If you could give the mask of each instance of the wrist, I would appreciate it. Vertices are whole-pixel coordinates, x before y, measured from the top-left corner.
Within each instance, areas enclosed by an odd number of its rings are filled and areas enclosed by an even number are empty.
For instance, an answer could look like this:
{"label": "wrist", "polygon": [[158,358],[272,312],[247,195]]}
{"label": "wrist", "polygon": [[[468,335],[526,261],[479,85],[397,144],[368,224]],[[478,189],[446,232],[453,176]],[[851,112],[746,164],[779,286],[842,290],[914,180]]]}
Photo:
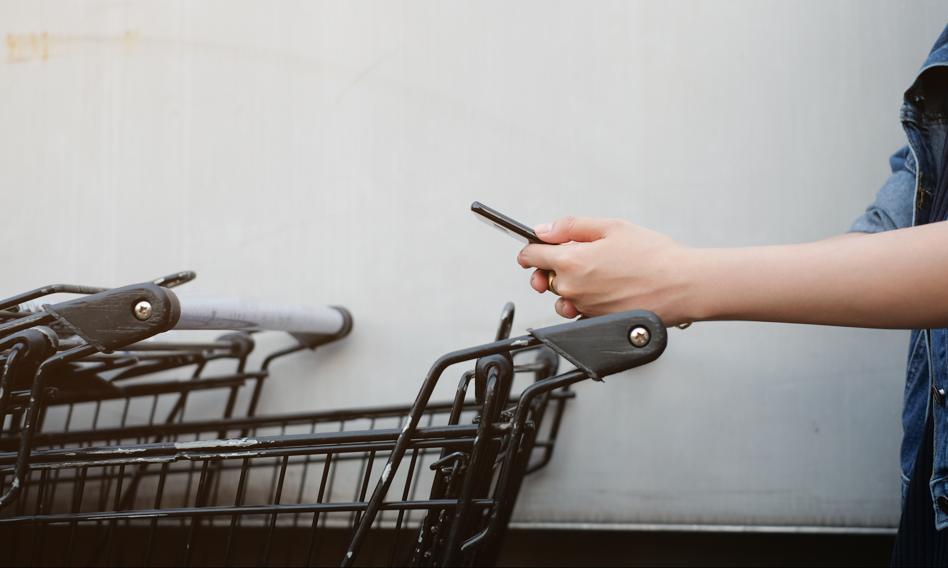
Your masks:
{"label": "wrist", "polygon": [[686,248],[683,254],[681,274],[682,278],[682,293],[680,298],[683,321],[691,322],[727,319],[729,311],[733,308],[728,306],[729,296],[729,284],[726,267],[733,250],[727,249]]}

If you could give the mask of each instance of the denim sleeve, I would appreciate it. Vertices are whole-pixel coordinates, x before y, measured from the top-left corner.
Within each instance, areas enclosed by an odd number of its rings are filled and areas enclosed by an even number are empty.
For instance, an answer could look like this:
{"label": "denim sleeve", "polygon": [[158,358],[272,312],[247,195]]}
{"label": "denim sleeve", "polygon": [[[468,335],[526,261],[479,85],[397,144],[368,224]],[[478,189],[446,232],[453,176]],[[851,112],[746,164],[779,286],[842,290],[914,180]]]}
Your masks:
{"label": "denim sleeve", "polygon": [[875,196],[875,200],[851,226],[848,232],[874,233],[912,226],[913,221],[916,168],[910,149],[906,145],[890,157],[891,175]]}

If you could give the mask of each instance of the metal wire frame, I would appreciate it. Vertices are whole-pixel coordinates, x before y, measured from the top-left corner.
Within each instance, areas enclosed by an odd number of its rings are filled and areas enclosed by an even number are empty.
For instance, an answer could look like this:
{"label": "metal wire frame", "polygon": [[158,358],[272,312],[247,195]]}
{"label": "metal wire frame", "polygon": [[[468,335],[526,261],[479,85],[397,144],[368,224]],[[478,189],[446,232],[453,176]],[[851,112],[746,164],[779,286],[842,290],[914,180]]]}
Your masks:
{"label": "metal wire frame", "polygon": [[92,346],[79,346],[69,350],[57,353],[57,337],[49,328],[25,329],[25,330],[3,337],[3,344],[10,347],[10,354],[4,363],[0,383],[0,410],[5,412],[16,369],[32,375],[29,406],[24,410],[22,425],[19,431],[19,446],[11,480],[5,491],[0,497],[0,510],[15,500],[22,490],[32,448],[32,438],[36,430],[42,408],[41,400],[45,392],[45,370],[77,360],[96,351]]}
{"label": "metal wire frame", "polygon": [[[240,387],[248,380],[254,383],[245,413],[236,415],[254,416],[269,366],[278,358],[315,346],[301,337],[295,345],[271,353],[264,360],[259,373],[245,373],[244,366],[254,344],[248,333],[234,333],[211,343],[149,342],[136,344],[119,353],[94,353],[83,357],[84,366],[71,368],[60,385],[48,385],[35,399],[29,394],[34,374],[28,369],[22,370],[18,381],[13,364],[4,367],[7,380],[0,394],[0,432],[20,433],[29,405],[39,403],[40,409],[32,428],[37,431],[44,426],[49,408],[64,407],[62,431],[70,431],[77,404],[92,403],[92,429],[98,429],[103,401],[125,401],[118,427],[130,426],[130,408],[133,400],[151,396],[151,407],[144,425],[155,425],[160,396],[165,395],[178,395],[164,422],[182,421],[189,394],[198,391],[226,389],[228,394],[222,415],[225,419],[235,415],[234,407]],[[22,304],[52,294],[98,294],[107,288],[65,284],[56,284],[35,289],[0,301],[0,311],[19,308]],[[11,319],[17,319],[0,325],[0,337],[17,333],[37,325],[56,325],[49,314],[42,312],[10,312]],[[189,380],[164,380],[144,384],[124,385],[119,382],[194,364],[195,368]],[[237,360],[236,373],[211,378],[201,376],[209,361],[231,356]],[[194,272],[182,272],[156,279],[154,284],[168,287],[176,286],[195,278]],[[58,350],[76,349],[85,345],[85,341],[77,337],[63,337],[60,329]],[[509,303],[504,308],[498,334],[508,334],[513,316],[513,305]],[[0,365],[4,364],[8,354],[0,350]],[[100,373],[112,374],[108,381],[100,379]]]}
{"label": "metal wire frame", "polygon": [[[75,380],[76,363],[99,352],[123,347],[170,328],[174,324],[176,300],[163,292],[158,283],[135,285],[112,291],[89,287],[58,285],[41,288],[0,301],[0,306],[6,309],[25,301],[56,293],[94,294],[93,299],[74,300],[43,308],[19,318],[7,318],[0,326],[0,364],[0,428],[15,432],[18,437],[18,447],[9,483],[0,495],[0,510],[14,502],[23,489],[33,447],[33,437],[41,426],[47,406],[45,398],[55,391],[47,383],[64,374]],[[137,318],[130,313],[129,302],[142,302],[141,298],[149,298],[149,314],[157,317]],[[192,273],[180,273],[157,281],[170,287],[194,277]],[[60,339],[64,336],[71,338],[60,346]],[[63,316],[62,310],[71,315]],[[114,366],[114,360],[106,365]]]}
{"label": "metal wire frame", "polygon": [[[99,420],[111,401],[111,414],[118,418],[118,427],[152,426],[184,421],[189,396],[201,392],[204,402],[220,401],[217,415],[222,418],[254,416],[265,380],[270,376],[269,368],[278,358],[317,347],[302,340],[267,354],[258,371],[246,371],[247,360],[254,348],[254,342],[249,333],[238,332],[225,335],[213,342],[164,342],[151,341],[135,344],[120,352],[91,354],[81,360],[82,365],[60,373],[56,386],[46,388],[42,401],[37,427],[66,432],[73,429],[78,407],[85,406],[94,430],[103,428]],[[28,390],[32,376],[21,380],[25,387],[17,391],[8,389],[6,406],[0,406],[1,431],[17,433],[21,430],[24,414],[31,401]],[[235,365],[232,373],[207,374],[208,363],[231,359]],[[154,378],[155,373],[194,367],[188,378]],[[80,340],[66,339],[59,342],[59,350],[84,345]],[[46,419],[51,409],[58,411],[61,424],[50,425]],[[248,391],[242,410],[237,407],[239,394]],[[208,416],[208,408],[200,408],[202,417]],[[0,352],[0,365],[7,355]],[[137,403],[139,413],[131,410]]]}
{"label": "metal wire frame", "polygon": [[[44,447],[39,440],[47,439],[45,435],[81,429],[80,420],[91,421],[90,430],[131,428],[148,429],[160,425],[184,421],[189,396],[200,392],[203,401],[217,404],[217,416],[224,418],[253,416],[270,366],[277,358],[313,347],[299,342],[266,355],[259,371],[246,372],[246,362],[255,344],[247,333],[232,333],[212,342],[146,342],[131,346],[125,351],[113,353],[95,353],[82,359],[83,367],[75,367],[60,373],[57,388],[46,388],[40,403],[41,408],[34,429],[47,431],[34,440],[34,447]],[[28,390],[8,391],[6,405],[0,409],[0,415],[8,416],[2,429],[7,439],[0,443],[8,449],[18,436],[31,398]],[[235,365],[234,373],[210,375],[206,373],[208,362],[232,359]],[[188,379],[152,378],[151,374],[194,366]],[[250,388],[242,411],[237,408],[238,394]],[[51,411],[57,411],[58,422],[52,425],[47,419]],[[81,341],[60,341],[59,347],[81,345]],[[100,421],[100,415],[111,414],[113,425]],[[206,406],[199,409],[202,417],[213,416]],[[159,435],[153,441],[162,441]],[[22,381],[28,386],[30,379]]]}
{"label": "metal wire frame", "polygon": [[[29,406],[39,405],[37,420],[32,426],[34,430],[40,429],[51,399],[55,399],[60,387],[66,387],[66,393],[52,404],[70,404],[67,414],[67,424],[77,402],[121,398],[123,389],[101,379],[97,374],[127,368],[115,374],[114,379],[120,380],[143,374],[190,365],[197,365],[192,379],[198,377],[201,371],[210,360],[226,356],[238,358],[238,372],[242,369],[248,350],[242,354],[238,352],[239,341],[233,340],[229,345],[221,344],[215,348],[230,351],[216,354],[204,347],[199,351],[194,346],[178,345],[172,354],[153,354],[143,357],[132,352],[117,354],[96,353],[85,340],[74,336],[71,329],[64,329],[47,310],[37,311],[21,310],[22,304],[50,295],[63,293],[85,295],[107,292],[108,288],[67,284],[53,284],[0,300],[0,309],[4,316],[0,325],[0,342],[39,326],[48,326],[58,339],[56,349],[71,353],[68,359],[61,358],[44,367],[43,372],[57,371],[56,375],[68,379],[60,384],[56,384],[56,376],[43,378],[46,387],[33,396],[31,391],[36,369],[26,368],[17,372],[14,365],[7,365],[8,359],[17,350],[0,351],[0,364],[4,364],[6,385],[0,396],[0,427],[3,431],[20,432]],[[177,286],[194,278],[194,272],[181,272],[155,279],[154,284],[167,287]],[[65,363],[83,360],[83,366],[66,366]],[[97,421],[101,402],[97,402],[93,423]],[[122,417],[125,421],[128,409],[127,405]],[[76,352],[82,352],[82,356],[76,357]]]}
{"label": "metal wire frame", "polygon": [[[93,391],[44,389],[45,396],[39,397],[26,392],[14,393],[7,408],[13,418],[10,422],[14,435],[7,435],[1,444],[8,449],[19,446],[21,456],[25,456],[27,445],[34,449],[43,447],[51,438],[63,448],[65,443],[55,437],[69,432],[76,405],[83,402],[94,405],[91,429],[71,438],[73,444],[90,445],[97,440],[119,443],[128,437],[115,433],[125,428],[137,428],[140,435],[136,442],[152,441],[161,442],[166,436],[155,429],[156,424],[182,424],[189,395],[196,392],[221,392],[226,400],[222,419],[232,418],[238,391],[249,379],[256,383],[249,403],[252,412],[263,381],[268,375],[266,367],[278,357],[302,349],[296,346],[273,353],[265,359],[263,370],[255,373],[241,372],[254,343],[244,334],[232,334],[230,342],[221,342],[211,345],[156,343],[140,344],[134,348],[147,354],[148,366],[158,371],[194,364],[196,369],[189,380],[165,380],[114,386],[111,391]],[[106,439],[93,433],[102,429],[99,423],[100,411],[109,400],[124,402],[118,427],[110,428]],[[237,361],[237,373],[212,377],[200,377],[208,361],[233,356]],[[40,432],[50,406],[66,407],[65,419],[60,432]],[[147,420],[134,424],[129,412],[132,402],[147,397],[151,402]],[[11,486],[7,500],[0,500],[0,508],[9,505],[16,496],[22,480],[22,464],[20,473],[0,482],[0,487]],[[142,465],[127,488],[122,502],[126,507],[134,499],[138,485],[148,468]],[[173,404],[163,421],[157,414],[159,400],[167,399],[169,395]],[[23,441],[23,421],[29,416],[33,417],[28,429],[28,442]],[[125,382],[130,378],[127,369],[125,374],[114,375],[111,386],[118,380]],[[104,359],[102,354],[94,354],[86,357],[83,361]],[[115,358],[126,359],[137,352],[129,352]],[[218,430],[217,437],[226,437],[226,431]],[[214,356],[213,349],[218,349],[219,353]],[[170,359],[162,356],[170,353]]]}
{"label": "metal wire frame", "polygon": [[[319,561],[317,535],[341,526],[362,526],[370,504],[365,501],[370,479],[380,460],[391,456],[411,420],[411,408],[393,406],[344,411],[157,425],[157,429],[118,429],[37,435],[38,445],[64,445],[66,449],[34,451],[31,461],[30,496],[22,498],[13,514],[1,521],[28,528],[30,540],[45,539],[51,525],[68,524],[71,535],[65,556],[52,563],[76,560],[75,535],[81,533],[102,541],[89,553],[91,559],[108,563],[148,563],[155,539],[173,529],[167,519],[178,519],[187,529],[184,551],[205,550],[198,556],[185,551],[175,561],[213,563],[231,560],[243,532],[268,527],[261,554],[261,562],[271,561],[274,529],[300,528],[306,514],[314,516],[305,561]],[[461,521],[489,510],[494,502],[484,488],[477,494],[457,490],[490,481],[508,428],[495,431],[512,377],[512,365],[504,378],[493,369],[483,405],[464,401],[475,372],[462,374],[454,402],[428,405],[424,411],[429,425],[435,423],[435,414],[447,415],[448,425],[420,427],[405,447],[412,453],[407,471],[390,477],[406,476],[396,492],[377,507],[374,527],[389,527],[392,563],[409,559],[403,534],[409,525],[422,526],[412,511],[427,511],[445,535]],[[75,444],[120,437],[159,434],[176,440],[185,434],[214,434],[223,430],[229,433],[249,431],[253,440],[169,442],[116,447],[76,448]],[[148,531],[146,555],[136,560],[115,551],[113,535]],[[214,556],[197,535],[228,524],[223,555]],[[315,432],[322,424],[369,421],[366,431]],[[541,351],[541,361],[517,367],[542,379],[550,374],[549,354]],[[481,469],[460,467],[443,456],[470,454]],[[443,482],[449,487],[418,500],[419,487]],[[268,487],[254,502],[246,500],[249,486]],[[0,470],[8,470],[14,457],[0,453]],[[287,434],[292,425],[309,427],[310,434]],[[475,425],[460,425],[461,416],[480,417]],[[307,486],[315,470],[321,470],[319,486]],[[353,496],[349,501],[331,502],[340,491]],[[265,470],[271,473],[264,484],[258,475],[252,483],[249,477]],[[178,508],[162,506],[172,495],[180,500]],[[278,434],[260,438],[259,431],[280,427]],[[426,459],[432,480],[421,482]],[[564,404],[570,392],[549,398]],[[140,469],[146,464],[152,469],[143,482]],[[282,562],[301,558],[287,550]],[[394,428],[378,428],[386,418],[393,422]],[[129,498],[127,488],[136,486],[138,495]],[[33,560],[41,563],[51,560],[43,554]],[[14,552],[10,562],[25,560]],[[424,565],[424,553],[414,563]],[[229,508],[220,504],[231,496]]]}
{"label": "metal wire frame", "polygon": [[[124,408],[120,410],[122,425],[134,423],[134,417],[129,415],[130,406],[137,398],[154,397],[154,404],[146,423],[154,423],[158,407],[158,398],[164,395],[177,395],[166,421],[180,418],[186,405],[188,393],[221,388],[229,391],[230,399],[223,412],[224,416],[232,415],[238,388],[247,382],[262,381],[266,376],[265,372],[245,373],[244,368],[249,349],[237,349],[234,342],[220,342],[215,344],[217,351],[207,349],[208,345],[200,344],[195,346],[183,345],[176,351],[157,353],[132,351],[108,354],[95,354],[81,359],[83,365],[59,371],[55,383],[47,390],[44,400],[43,419],[48,408],[64,407],[61,412],[65,415],[63,430],[69,430],[77,405],[88,403],[95,405],[93,424],[97,424],[102,403],[106,401],[125,401]],[[6,412],[15,416],[4,430],[17,430],[17,424],[30,400],[25,390],[11,393]],[[147,382],[135,379],[148,378],[149,374],[183,368],[189,366],[195,367],[187,379],[152,379]],[[209,376],[205,374],[208,363],[231,358],[235,365],[234,372]]]}
{"label": "metal wire frame", "polygon": [[[227,400],[221,416],[225,419],[243,414],[233,412],[238,391],[248,380],[254,383],[244,416],[253,416],[270,366],[276,359],[312,347],[302,341],[266,355],[258,373],[243,373],[247,358],[255,344],[247,333],[233,333],[209,343],[163,342],[150,341],[133,345],[118,353],[94,353],[83,358],[85,366],[72,368],[58,381],[64,388],[45,388],[42,396],[34,399],[27,390],[12,393],[0,413],[9,415],[3,430],[14,435],[0,440],[0,446],[7,449],[16,444],[29,406],[39,403],[40,409],[32,426],[34,433],[43,429],[50,408],[60,410],[61,432],[73,430],[73,421],[77,405],[87,404],[92,423],[88,430],[102,430],[99,419],[104,405],[111,401],[125,403],[111,413],[121,415],[117,428],[106,428],[109,437],[95,436],[84,430],[77,436],[67,437],[73,444],[88,445],[95,441],[133,442],[140,443],[150,439],[158,443],[165,438],[156,424],[171,424],[184,421],[184,414],[189,395],[196,392],[225,390]],[[58,285],[38,289],[1,302],[0,305],[8,305],[36,298],[42,294],[64,292],[95,293],[103,289],[97,288]],[[188,366],[195,365],[194,371],[188,380],[135,381],[131,384],[120,384],[158,372]],[[212,377],[200,376],[208,362],[223,358],[234,358],[237,362],[236,373]],[[513,304],[507,303],[502,313],[496,337],[508,336],[514,313]],[[46,432],[32,438],[33,448],[41,448],[50,440],[55,439],[62,445],[64,438],[54,432]],[[150,409],[135,421],[135,412],[129,413],[133,402],[145,398],[150,400]],[[173,404],[165,419],[158,418],[159,399],[164,400],[172,396]],[[80,347],[85,344],[75,337],[59,341],[58,350]],[[77,380],[84,376],[101,381],[91,384]],[[109,381],[100,380],[99,373],[112,372]],[[223,423],[218,437],[227,436]],[[23,374],[30,376],[26,386],[32,382],[32,375],[27,369]],[[122,437],[115,431],[125,429],[128,435]],[[155,437],[144,437],[149,430]],[[135,431],[138,438],[130,439]]]}
{"label": "metal wire frame", "polygon": [[[313,558],[319,543],[315,538],[321,528],[346,524],[364,508],[365,484],[394,443],[398,428],[353,432],[264,437],[236,444],[227,452],[209,442],[184,446],[180,443],[149,444],[138,447],[82,449],[78,451],[51,451],[34,454],[31,467],[39,479],[31,485],[32,495],[26,495],[17,504],[23,511],[0,522],[31,525],[35,531],[54,524],[98,526],[93,560],[100,562],[115,554],[114,547],[125,527],[149,526],[152,542],[161,528],[174,527],[177,519],[186,532],[179,535],[177,562],[228,563],[243,526],[254,529],[264,526],[271,532],[278,526],[311,526],[307,558]],[[445,447],[462,450],[474,444],[472,425],[424,428],[411,443],[416,473],[420,459]],[[150,506],[121,507],[124,484],[131,482],[135,470],[144,460],[157,465],[158,473],[153,480]],[[195,554],[201,545],[201,532],[203,527],[229,527],[224,557],[199,559]],[[451,503],[412,499],[402,499],[385,505],[384,509],[401,512],[436,507],[452,507]],[[89,562],[76,553],[72,539],[55,562]],[[121,558],[118,563],[149,564],[154,547],[148,546],[140,558]],[[415,475],[405,475],[403,492],[410,492]],[[406,519],[403,512],[394,521],[394,530],[399,533]],[[270,472],[271,483],[260,489],[260,474]],[[273,550],[266,544],[260,556],[266,562]],[[228,464],[228,470],[214,472],[216,464]],[[36,515],[25,514],[27,506],[34,506]]]}
{"label": "metal wire frame", "polygon": [[[341,566],[349,566],[354,563],[383,504],[394,480],[392,473],[398,470],[409,448],[410,441],[417,430],[420,418],[439,380],[447,368],[456,364],[483,358],[486,362],[479,368],[488,386],[487,393],[509,393],[510,383],[508,365],[512,368],[512,354],[519,350],[539,346],[540,342],[530,335],[512,339],[506,339],[483,345],[453,352],[439,358],[429,371],[411,408],[408,420],[391,451],[381,476],[367,503],[363,514],[341,562]],[[472,501],[474,489],[470,482],[462,482],[464,496],[459,506]],[[479,467],[465,467],[459,462],[452,471],[464,471],[482,478]],[[488,445],[479,452],[472,451],[469,456],[490,454],[492,450],[499,450],[500,445],[493,446],[488,439],[483,442]],[[426,562],[434,558],[434,551],[421,552],[420,558]],[[468,526],[467,519],[454,518],[452,522]],[[480,514],[467,506],[463,511],[469,515]],[[446,516],[438,513],[438,522],[444,522]],[[493,355],[504,355],[499,358],[489,357]],[[427,557],[424,552],[432,552]],[[416,553],[412,559],[420,557]]]}
{"label": "metal wire frame", "polygon": [[[266,432],[283,434],[304,432],[314,432],[318,429],[344,431],[348,425],[382,424],[386,419],[393,419],[400,425],[407,418],[410,408],[403,405],[382,406],[262,416],[143,424],[134,426],[122,425],[109,428],[93,427],[88,429],[35,433],[32,439],[33,449],[51,448],[84,447],[99,444],[139,444],[150,440],[189,441],[215,436],[222,438],[259,435]],[[462,374],[454,402],[430,403],[425,409],[429,425],[442,423],[457,424],[462,421],[462,414],[471,419],[476,416],[481,406],[475,402],[464,400],[474,372]],[[534,373],[537,380],[544,378],[556,367],[549,367],[549,361],[516,366],[515,371],[523,373]],[[555,434],[566,401],[574,393],[562,392],[551,397],[557,408],[551,435]],[[14,435],[0,436],[0,450],[11,451],[18,446],[20,439]],[[538,465],[546,462],[553,440],[536,444],[544,453]],[[141,385],[140,392],[146,395],[158,389],[151,385]],[[183,381],[184,386],[200,386],[200,382]],[[541,419],[539,406],[535,415],[537,424]],[[549,351],[540,351],[540,355],[549,359]],[[518,402],[515,396],[510,402]]]}
{"label": "metal wire frame", "polygon": [[[6,298],[0,300],[0,310],[6,313],[10,318],[19,318],[31,314],[18,311],[19,306],[36,300],[40,298],[56,294],[70,294],[89,295],[106,291],[110,288],[86,285],[66,284],[52,284],[44,286]],[[192,271],[182,271],[157,278],[151,282],[156,285],[168,288],[173,288],[193,280],[197,275]]]}
{"label": "metal wire frame", "polygon": [[[224,432],[224,438],[258,435],[267,432],[289,433],[320,430],[327,431],[336,430],[345,431],[347,425],[363,423],[374,420],[379,424],[389,418],[403,425],[410,408],[404,405],[384,405],[380,406],[312,412],[289,413],[248,417],[236,417],[195,421],[180,421],[139,425],[36,433],[33,437],[33,449],[44,449],[91,446],[98,444],[136,444],[159,438],[175,442],[201,439]],[[445,423],[458,424],[466,414],[471,420],[481,407],[475,401],[465,401],[462,406],[456,408],[456,402],[443,401],[428,404],[425,411],[431,421],[430,425]],[[538,442],[535,447],[542,452],[537,462],[530,467],[537,470],[548,462],[567,400],[575,397],[572,391],[565,390],[551,394],[548,400],[554,407],[549,441]],[[12,451],[19,445],[19,436],[7,435],[0,438],[0,451]],[[538,424],[543,419],[539,411],[546,408],[538,406],[534,421]],[[513,397],[509,403],[516,404],[519,398]]]}
{"label": "metal wire frame", "polygon": [[[158,488],[152,508],[117,511],[82,512],[83,503],[94,509],[105,501],[118,510],[119,496],[135,465],[127,459],[99,454],[94,462],[87,453],[71,456],[35,456],[34,465],[41,479],[32,485],[39,514],[16,519],[39,527],[59,523],[78,524],[101,520],[98,538],[105,538],[103,545],[107,550],[118,520],[133,521],[140,527],[143,519],[150,519],[153,532],[168,525],[168,519],[183,518],[190,533],[183,550],[188,550],[200,543],[194,532],[204,526],[230,525],[230,541],[240,534],[233,531],[243,524],[250,528],[265,526],[275,529],[278,517],[288,520],[279,525],[297,527],[304,525],[303,513],[313,513],[312,530],[341,525],[362,509],[366,482],[377,467],[376,458],[383,458],[399,429],[370,432],[373,443],[364,441],[367,435],[356,433],[315,435],[306,440],[296,438],[291,446],[287,436],[277,437],[281,447],[239,452],[250,457],[221,458],[226,462],[236,462],[229,472],[239,469],[239,478],[230,508],[224,505],[220,487],[233,488],[233,484],[214,483],[212,474],[215,462],[205,449],[180,455],[175,459],[187,459],[189,467],[176,469],[159,455],[161,449],[149,448],[145,458],[160,463],[160,473],[154,486]],[[420,470],[425,457],[446,446],[458,452],[473,443],[471,425],[422,429],[412,445],[414,471]],[[387,522],[398,534],[406,524],[405,512],[435,507],[448,508],[455,506],[448,500],[433,501],[414,499],[412,493],[418,487],[411,469],[404,479],[401,499],[384,505],[383,510],[398,511],[397,518]],[[262,461],[260,469],[274,468],[274,483],[265,495],[258,495],[256,502],[246,497],[256,464]],[[188,491],[178,507],[169,508],[165,502],[181,495],[169,495],[168,487],[182,486],[183,477],[188,477]],[[357,463],[363,472],[355,478],[358,498],[344,499],[351,486],[338,487],[347,472],[351,477]],[[72,498],[73,512],[55,514],[55,489]],[[308,466],[320,481],[318,485],[308,484],[305,471]],[[67,546],[64,557],[56,561],[79,560]],[[63,458],[81,461],[82,467],[74,467],[78,462],[56,463]],[[288,479],[295,472],[299,481],[294,486]],[[328,513],[351,513],[343,518],[334,517]],[[56,472],[70,472],[52,482]],[[203,563],[217,564],[222,560],[204,559]],[[319,544],[309,541],[307,548],[312,549]],[[346,459],[357,461],[346,468]],[[146,563],[147,556],[132,563]],[[262,558],[270,557],[269,550],[264,550]],[[476,506],[488,506],[483,500]]]}
{"label": "metal wire frame", "polygon": [[[0,521],[13,527],[29,527],[31,541],[44,540],[50,527],[67,524],[70,528],[66,559],[72,559],[78,529],[95,528],[94,538],[82,541],[97,562],[113,563],[117,528],[145,527],[149,532],[147,550],[153,550],[158,529],[177,521],[184,532],[183,563],[190,565],[203,545],[205,529],[227,528],[224,562],[231,562],[243,528],[267,529],[261,562],[270,563],[275,528],[298,525],[303,515],[313,515],[306,564],[320,558],[316,552],[326,540],[314,537],[338,526],[350,529],[341,565],[352,565],[372,532],[387,523],[396,531],[390,559],[394,563],[408,559],[414,564],[473,564],[496,553],[537,441],[536,431],[550,399],[561,402],[550,431],[554,441],[566,396],[551,397],[550,391],[588,377],[578,370],[548,379],[551,364],[541,361],[524,368],[542,375],[507,413],[514,374],[513,353],[541,346],[533,335],[506,340],[510,322],[502,319],[496,342],[444,355],[430,370],[413,405],[400,411],[396,428],[381,428],[373,413],[365,430],[347,432],[342,421],[339,433],[317,432],[314,420],[309,433],[289,434],[285,422],[277,435],[259,436],[259,429],[244,423],[240,434],[254,432],[253,437],[180,441],[181,430],[171,442],[145,424],[146,443],[79,447],[66,445],[82,441],[74,430],[69,441],[48,436],[49,449],[38,449],[35,427],[44,406],[38,403],[48,392],[43,365],[55,359],[57,366],[87,358],[100,368],[128,378],[150,374],[132,372],[127,357],[93,356],[94,347],[64,344],[65,350],[43,361],[34,371],[30,399],[0,393],[0,403],[23,413],[23,429],[2,444],[19,443],[19,451],[0,454],[0,472],[12,481],[0,504],[9,504],[18,491],[24,494]],[[428,399],[448,366],[477,359],[475,370],[462,376],[446,425],[434,425]],[[37,313],[0,324],[0,337],[8,337],[50,322],[46,313]],[[398,534],[413,521],[411,511],[424,512],[410,551],[400,551]],[[430,487],[427,500],[417,498],[423,460],[432,455]],[[13,345],[4,364],[3,387],[8,387],[8,371],[26,360]],[[308,471],[322,465],[318,486],[307,487]],[[471,380],[477,385],[474,406],[464,404]],[[125,440],[131,433],[124,423],[113,433],[118,441]],[[338,500],[333,483],[352,493],[352,499]],[[466,407],[474,413],[473,425],[459,423]],[[384,460],[380,478],[370,494],[370,480]],[[265,359],[264,372],[274,357],[304,348],[296,346]],[[220,438],[230,435],[221,423],[211,423]],[[554,446],[550,442],[537,466],[547,462]],[[268,483],[258,483],[259,472],[269,472]],[[285,493],[296,482],[295,501]],[[255,409],[259,380],[249,408]],[[346,466],[358,467],[358,474],[342,471]],[[150,365],[177,365],[170,359]],[[174,506],[162,505],[165,498],[177,501]],[[409,468],[400,467],[410,452]],[[94,426],[84,443],[99,430]],[[315,501],[305,498],[315,490]],[[419,425],[426,415],[429,426]]]}
{"label": "metal wire frame", "polygon": [[[149,426],[121,427],[35,434],[33,438],[33,448],[74,448],[105,444],[116,445],[139,444],[152,440],[176,442],[206,439],[210,437],[229,438],[248,435],[254,437],[265,434],[313,433],[317,431],[344,431],[352,427],[381,426],[390,423],[401,426],[407,416],[408,408],[401,406],[381,406],[346,410],[288,414],[249,418],[237,418],[191,422],[174,422]],[[474,401],[462,402],[461,406],[456,402],[432,403],[426,409],[428,425],[445,423],[458,424],[460,416],[467,416],[468,423],[481,409]],[[555,441],[555,437],[538,441],[533,445],[541,454],[536,466],[544,465]],[[550,399],[558,407],[551,434],[557,430],[563,407],[571,392],[555,393]],[[19,439],[13,435],[0,439],[0,449],[11,451],[16,449]],[[154,474],[154,468],[149,473],[143,465],[142,477]],[[534,416],[539,417],[539,407]],[[124,500],[134,499],[134,494]],[[133,494],[134,486],[128,486]]]}

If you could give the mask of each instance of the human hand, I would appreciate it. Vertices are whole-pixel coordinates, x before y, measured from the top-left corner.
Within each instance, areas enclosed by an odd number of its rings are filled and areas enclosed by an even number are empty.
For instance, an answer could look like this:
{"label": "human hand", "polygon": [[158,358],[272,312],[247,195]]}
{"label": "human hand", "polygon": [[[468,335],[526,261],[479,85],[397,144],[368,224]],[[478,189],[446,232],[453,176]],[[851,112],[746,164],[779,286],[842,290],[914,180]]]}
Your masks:
{"label": "human hand", "polygon": [[694,252],[665,235],[618,219],[564,217],[549,225],[540,225],[534,228],[539,238],[551,245],[529,244],[518,254],[518,263],[525,268],[536,268],[530,279],[531,286],[539,293],[548,291],[548,271],[555,271],[555,289],[560,296],[555,305],[556,312],[567,319],[582,315],[592,316],[632,309],[648,309],[658,314],[668,326],[692,321],[688,306]]}

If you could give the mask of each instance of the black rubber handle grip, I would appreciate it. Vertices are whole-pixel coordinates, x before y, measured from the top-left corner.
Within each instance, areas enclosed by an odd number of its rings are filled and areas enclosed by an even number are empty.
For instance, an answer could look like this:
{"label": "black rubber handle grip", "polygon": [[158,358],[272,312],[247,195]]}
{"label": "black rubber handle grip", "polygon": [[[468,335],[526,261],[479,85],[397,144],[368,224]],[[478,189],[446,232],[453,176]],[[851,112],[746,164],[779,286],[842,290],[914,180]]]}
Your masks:
{"label": "black rubber handle grip", "polygon": [[600,380],[604,377],[654,361],[662,354],[667,344],[666,327],[657,315],[648,311],[636,310],[579,320],[540,329],[529,329],[529,333],[558,353],[592,378]]}
{"label": "black rubber handle grip", "polygon": [[171,329],[180,318],[180,309],[177,298],[169,289],[150,283],[143,283],[109,290],[52,305],[43,305],[44,310],[53,315],[61,325],[101,351],[108,351],[126,346]]}

